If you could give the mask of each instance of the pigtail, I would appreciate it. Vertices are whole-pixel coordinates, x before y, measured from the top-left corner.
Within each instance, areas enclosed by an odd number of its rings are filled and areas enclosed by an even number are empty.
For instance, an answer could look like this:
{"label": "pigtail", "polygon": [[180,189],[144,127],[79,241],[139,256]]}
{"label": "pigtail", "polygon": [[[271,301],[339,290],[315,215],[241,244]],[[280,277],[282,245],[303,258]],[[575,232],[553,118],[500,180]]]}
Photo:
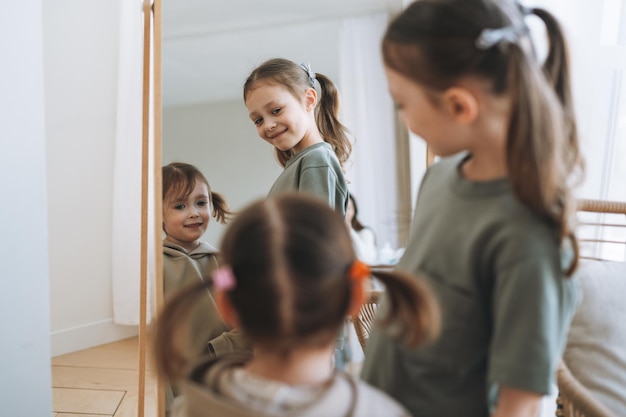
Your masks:
{"label": "pigtail", "polygon": [[[543,68],[545,75],[551,83],[561,103],[566,124],[567,142],[563,150],[564,164],[569,175],[567,179],[571,186],[581,181],[584,171],[584,162],[581,156],[571,87],[571,80],[569,58],[566,41],[561,26],[552,14],[542,8],[532,8],[532,12],[543,21],[547,31],[550,47]],[[579,257],[579,247],[577,238],[574,232],[574,224],[576,209],[576,202],[573,196],[569,195],[564,201],[563,214],[563,228],[562,235],[571,242],[575,257],[567,272],[568,277],[574,272],[577,266]]]}
{"label": "pigtail", "polygon": [[349,159],[352,149],[352,145],[349,138],[349,130],[338,120],[339,106],[339,97],[338,92],[333,82],[327,77],[319,73],[315,74],[321,88],[321,95],[319,103],[316,113],[316,122],[319,130],[324,140],[331,145],[339,161],[342,166]]}
{"label": "pigtail", "polygon": [[582,174],[583,168],[578,145],[578,138],[570,86],[569,64],[566,43],[559,25],[552,15],[544,9],[529,9],[543,20],[548,32],[550,47],[546,61],[540,71],[517,43],[509,45],[511,87],[513,91],[513,105],[507,144],[507,161],[513,190],[522,203],[554,225],[558,232],[557,238],[559,242],[569,241],[575,255],[565,274],[569,277],[577,268],[579,253],[578,242],[574,232],[575,199],[570,189],[576,176]]}
{"label": "pigtail", "polygon": [[293,155],[292,151],[290,150],[284,151],[277,149],[279,148],[274,148],[277,161],[278,161],[282,168],[284,168]]}
{"label": "pigtail", "polygon": [[386,294],[389,300],[388,307],[380,321],[384,326],[399,324],[392,329],[397,332],[397,337],[409,347],[413,347],[435,340],[439,333],[441,320],[439,307],[433,293],[423,280],[414,277],[400,271],[391,271],[373,270],[372,275],[380,280],[386,287]]}
{"label": "pigtail", "polygon": [[224,224],[228,222],[232,213],[229,209],[226,201],[224,197],[220,194],[215,192],[211,192],[211,200],[213,208],[213,216],[219,223]]}
{"label": "pigtail", "polygon": [[539,8],[535,8],[531,11],[541,19],[546,27],[550,46],[546,60],[543,66],[544,73],[553,86],[555,92],[561,103],[567,124],[567,135],[568,143],[566,149],[566,163],[571,171],[581,176],[584,169],[583,162],[580,153],[574,106],[571,88],[571,80],[569,58],[566,41],[562,29],[554,16],[545,10]]}
{"label": "pigtail", "polygon": [[559,24],[553,16],[545,10],[538,8],[532,8],[532,12],[542,20],[546,28],[549,41],[549,49],[548,54],[542,68],[543,68],[547,78],[553,85],[556,93],[564,107],[572,107],[572,100],[570,86],[569,59],[563,34]]}
{"label": "pigtail", "polygon": [[552,217],[554,208],[548,209],[557,192],[558,182],[555,177],[556,149],[563,146],[555,142],[563,141],[564,133],[563,115],[558,100],[542,74],[532,66],[524,52],[517,44],[511,44],[509,48],[512,98],[511,118],[508,131],[507,150],[507,162],[514,191],[521,201],[535,212]]}
{"label": "pigtail", "polygon": [[179,336],[188,330],[186,326],[180,325],[185,322],[199,297],[207,295],[207,284],[202,281],[184,288],[174,294],[165,304],[156,322],[156,327],[152,339],[153,343],[154,361],[158,375],[165,380],[174,381],[182,377],[188,365],[189,361],[184,349],[185,347],[182,341],[187,341],[186,337]]}

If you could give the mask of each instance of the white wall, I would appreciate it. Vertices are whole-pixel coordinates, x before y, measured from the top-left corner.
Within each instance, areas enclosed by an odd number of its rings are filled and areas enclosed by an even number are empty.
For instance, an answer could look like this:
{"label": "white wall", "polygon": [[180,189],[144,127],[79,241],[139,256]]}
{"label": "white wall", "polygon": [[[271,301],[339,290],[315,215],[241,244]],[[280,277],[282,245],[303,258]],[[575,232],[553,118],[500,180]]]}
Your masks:
{"label": "white wall", "polygon": [[117,64],[118,60],[119,2],[90,0],[56,0],[43,3],[43,16],[47,158],[47,170],[49,205],[49,234],[52,352],[53,356],[124,338],[136,333],[135,327],[113,325],[111,266],[113,158],[115,140]]}
{"label": "white wall", "polygon": [[0,15],[0,55],[3,61],[0,71],[0,186],[3,200],[0,210],[0,229],[2,233],[0,244],[0,273],[2,285],[0,292],[0,327],[2,331],[0,346],[0,401],[4,416],[50,416],[52,412],[48,308],[49,304],[46,207],[47,203],[45,157],[41,0],[23,0],[2,8]]}
{"label": "white wall", "polygon": [[[282,170],[274,156],[273,147],[258,137],[255,128],[248,118],[248,112],[242,101],[165,108],[163,112],[163,165],[176,161],[194,164],[207,178],[213,191],[223,194],[232,209],[239,210],[255,199],[265,197],[271,186]],[[224,227],[213,220],[203,239],[218,247]]]}

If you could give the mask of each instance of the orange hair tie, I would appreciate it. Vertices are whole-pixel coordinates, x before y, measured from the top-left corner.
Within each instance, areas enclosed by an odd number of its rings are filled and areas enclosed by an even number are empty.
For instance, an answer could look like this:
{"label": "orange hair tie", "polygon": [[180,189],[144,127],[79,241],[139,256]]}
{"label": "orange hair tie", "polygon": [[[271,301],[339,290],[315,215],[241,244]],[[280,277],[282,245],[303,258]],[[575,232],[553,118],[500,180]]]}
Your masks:
{"label": "orange hair tie", "polygon": [[364,263],[357,259],[353,263],[348,272],[348,277],[355,282],[361,282],[367,278],[371,276],[371,269]]}

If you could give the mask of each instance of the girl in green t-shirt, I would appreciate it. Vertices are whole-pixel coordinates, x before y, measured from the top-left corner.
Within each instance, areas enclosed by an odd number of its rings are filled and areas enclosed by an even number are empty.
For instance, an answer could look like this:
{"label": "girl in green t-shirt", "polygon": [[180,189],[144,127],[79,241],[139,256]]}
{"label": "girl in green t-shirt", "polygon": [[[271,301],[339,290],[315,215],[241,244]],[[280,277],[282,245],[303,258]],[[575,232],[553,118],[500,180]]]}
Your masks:
{"label": "girl in green t-shirt", "polygon": [[[526,8],[511,0],[417,0],[391,21],[381,43],[389,90],[409,129],[424,140],[441,161],[429,168],[420,187],[411,236],[398,268],[423,275],[436,291],[443,310],[442,336],[430,349],[404,350],[376,328],[369,340],[363,375],[365,380],[393,395],[416,416],[512,417],[537,416],[542,396],[549,394],[578,295],[570,277],[577,266],[577,243],[573,228],[574,197],[570,187],[582,171],[571,93],[567,46],[559,24],[552,14],[541,8]],[[544,63],[536,56],[526,19],[530,15],[541,20],[546,28],[548,51]]]}
{"label": "girl in green t-shirt", "polygon": [[264,62],[251,72],[244,85],[244,100],[249,112],[249,117],[255,126],[259,137],[274,146],[278,161],[285,169],[276,181],[271,190],[270,195],[290,191],[305,192],[316,196],[324,200],[341,215],[345,215],[348,198],[348,190],[342,167],[349,157],[352,149],[347,130],[338,119],[339,99],[337,90],[333,82],[323,74],[313,72],[308,64],[299,65],[287,59],[275,58]]}

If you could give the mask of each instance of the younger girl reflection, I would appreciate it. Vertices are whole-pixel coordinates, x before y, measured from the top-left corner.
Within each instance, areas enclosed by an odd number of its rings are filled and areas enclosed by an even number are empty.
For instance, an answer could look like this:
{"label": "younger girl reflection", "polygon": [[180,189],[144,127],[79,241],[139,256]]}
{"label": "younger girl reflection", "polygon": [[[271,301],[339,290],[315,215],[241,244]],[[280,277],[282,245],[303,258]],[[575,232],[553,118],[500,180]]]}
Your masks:
{"label": "younger girl reflection", "polygon": [[[213,274],[213,289],[220,312],[232,324],[240,327],[253,343],[255,356],[230,354],[217,358],[206,358],[189,368],[175,341],[179,327],[207,287],[200,283],[177,294],[166,305],[159,320],[156,335],[155,357],[159,374],[169,380],[183,377],[183,397],[177,405],[175,416],[197,417],[212,416],[300,416],[409,417],[408,413],[391,398],[343,372],[331,369],[334,339],[346,316],[358,312],[364,297],[365,281],[373,272],[356,258],[343,218],[318,199],[290,193],[273,197],[254,203],[237,216],[227,230],[221,245],[224,262]],[[375,276],[387,286],[389,308],[385,316],[394,323],[394,333],[403,343],[413,346],[431,339],[438,330],[438,310],[430,292],[419,279],[397,272],[375,272]]]}
{"label": "younger girl reflection", "polygon": [[[211,190],[207,179],[197,168],[189,164],[177,162],[162,167],[163,191],[163,229],[165,236],[163,243],[164,256],[163,263],[164,294],[166,300],[179,290],[185,287],[202,281],[210,286],[211,272],[219,267],[219,258],[216,248],[201,240],[208,227],[211,216],[221,223],[225,223],[230,213],[226,202],[223,196]],[[197,357],[207,354],[216,356],[235,351],[250,352],[250,345],[236,329],[231,329],[218,313],[213,296],[209,290],[205,290],[202,300],[195,306],[189,323],[190,329],[187,356]],[[168,389],[167,397],[168,406],[172,401],[172,393]]]}

